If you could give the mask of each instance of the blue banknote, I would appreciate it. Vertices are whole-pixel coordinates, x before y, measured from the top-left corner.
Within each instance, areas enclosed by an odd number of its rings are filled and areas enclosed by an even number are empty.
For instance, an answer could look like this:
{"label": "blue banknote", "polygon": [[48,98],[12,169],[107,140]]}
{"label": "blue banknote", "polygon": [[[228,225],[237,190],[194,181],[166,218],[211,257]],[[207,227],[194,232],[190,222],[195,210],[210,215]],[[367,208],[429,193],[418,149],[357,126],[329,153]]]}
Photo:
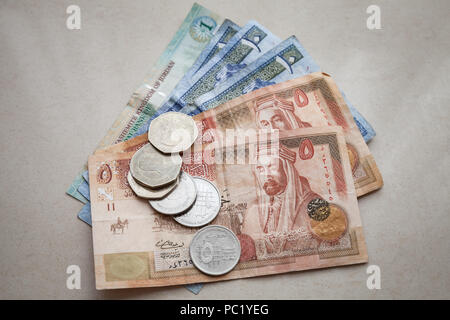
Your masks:
{"label": "blue banknote", "polygon": [[87,203],[89,201],[84,197],[83,197],[81,193],[78,190],[79,185],[84,181],[83,176],[82,178],[81,174],[78,174],[76,178],[74,180],[71,185],[66,192],[68,194],[83,203]]}
{"label": "blue banknote", "polygon": [[83,180],[79,186],[77,190],[81,194],[89,201],[90,201],[90,190],[88,182],[85,180]]}
{"label": "blue banknote", "polygon": [[[219,86],[197,98],[194,103],[196,110],[189,113],[194,114],[213,108],[234,98],[265,86],[278,83],[305,75],[314,72],[320,71],[320,69],[295,37],[294,35],[273,48],[244,69],[232,76]],[[375,135],[375,131],[359,112],[353,107],[344,94],[343,96],[365,141],[370,141]]]}
{"label": "blue banknote", "polygon": [[[227,72],[226,81],[222,81],[219,85],[215,84],[212,90],[195,99],[193,104],[184,105],[183,99],[173,104],[176,94],[171,94],[171,99],[161,107],[161,109],[145,124],[136,132],[135,136],[145,133],[148,129],[149,124],[153,118],[167,111],[177,111],[192,115],[197,114],[205,110],[216,106],[238,96],[263,87],[269,85],[298,77],[310,73],[320,71],[318,66],[301,45],[295,37],[291,37],[251,63],[249,66],[238,70],[234,73]],[[377,134],[370,124],[349,101],[344,93],[341,92],[365,141],[368,142]],[[287,46],[291,45],[295,42],[298,50],[300,59],[291,66],[289,60],[283,60],[281,55],[273,56],[279,49],[286,50]],[[232,93],[231,92],[239,87],[239,85],[234,85],[237,81],[252,79],[244,87]],[[273,65],[282,67],[280,74],[274,74],[272,69]],[[252,72],[263,74],[262,76],[253,76]],[[205,67],[208,67],[216,59],[212,59]],[[274,64],[270,59],[275,59],[277,63]],[[198,87],[204,84],[199,80]],[[204,67],[198,73],[204,73]],[[228,91],[223,95],[222,91]],[[234,40],[231,39],[229,45]]]}
{"label": "blue banknote", "polygon": [[195,109],[194,103],[196,98],[210,91],[243,69],[248,65],[280,42],[280,39],[274,35],[268,30],[258,23],[254,21],[250,21],[231,38],[226,46],[221,49],[216,55],[192,76],[183,78],[176,86],[166,101],[156,113],[150,118],[152,119],[168,111],[180,111],[188,114]]}
{"label": "blue banknote", "polygon": [[89,183],[89,174],[88,170],[84,171],[84,173],[83,171],[82,176],[87,183]]}
{"label": "blue banknote", "polygon": [[221,85],[216,87],[212,90],[196,99],[194,103],[196,108],[196,113],[208,110],[232,99],[260,88],[294,78],[306,74],[320,71],[319,67],[313,60],[294,36],[292,36],[267,52],[247,67],[234,75]]}
{"label": "blue banknote", "polygon": [[375,138],[376,133],[372,126],[370,124],[349,101],[344,93],[345,92],[340,91],[354,119],[356,124],[366,143],[370,141],[374,136]]}
{"label": "blue banknote", "polygon": [[78,213],[78,218],[89,225],[92,226],[91,213],[91,207],[90,202],[87,202]]}
{"label": "blue banknote", "polygon": [[203,283],[196,283],[198,284],[193,284],[185,285],[185,288],[192,292],[193,293],[197,295],[200,292],[204,285]]}

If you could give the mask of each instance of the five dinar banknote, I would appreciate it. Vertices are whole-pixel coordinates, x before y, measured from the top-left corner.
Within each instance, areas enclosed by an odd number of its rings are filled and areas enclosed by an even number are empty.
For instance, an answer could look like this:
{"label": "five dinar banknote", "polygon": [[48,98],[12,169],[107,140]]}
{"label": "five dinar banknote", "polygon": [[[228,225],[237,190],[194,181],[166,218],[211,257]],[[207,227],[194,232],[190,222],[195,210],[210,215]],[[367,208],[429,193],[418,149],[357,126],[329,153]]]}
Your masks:
{"label": "five dinar banknote", "polygon": [[[126,288],[192,284],[367,262],[367,252],[356,198],[383,187],[382,177],[367,144],[375,135],[373,128],[351,104],[330,75],[323,72],[294,35],[282,41],[256,21],[250,21],[241,27],[195,3],[166,49],[100,143],[97,149],[66,192],[85,204],[78,217],[92,226],[97,289]],[[136,196],[127,180],[131,160],[135,152],[149,143],[148,128],[153,119],[167,112],[180,112],[192,116],[200,134],[191,148],[183,153],[182,170],[192,176],[207,179],[215,185],[221,196],[221,207],[218,215],[210,224],[225,226],[238,237],[241,248],[241,256],[238,264],[230,273],[216,277],[203,274],[193,266],[189,253],[189,245],[198,228],[188,228],[153,210],[146,200]],[[208,206],[206,199],[197,199],[200,206]],[[202,286],[190,286],[190,290],[197,293]]]}

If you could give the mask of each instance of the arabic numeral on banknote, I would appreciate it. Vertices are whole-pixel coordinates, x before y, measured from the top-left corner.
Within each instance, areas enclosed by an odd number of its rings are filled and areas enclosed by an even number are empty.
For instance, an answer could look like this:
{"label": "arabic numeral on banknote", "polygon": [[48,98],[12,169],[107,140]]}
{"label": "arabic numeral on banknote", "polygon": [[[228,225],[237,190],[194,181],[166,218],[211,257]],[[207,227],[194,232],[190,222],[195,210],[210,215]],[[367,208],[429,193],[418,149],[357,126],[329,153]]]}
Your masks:
{"label": "arabic numeral on banknote", "polygon": [[206,42],[210,39],[217,24],[215,20],[208,16],[203,16],[196,18],[191,25],[190,30],[190,34],[193,39],[199,42]]}

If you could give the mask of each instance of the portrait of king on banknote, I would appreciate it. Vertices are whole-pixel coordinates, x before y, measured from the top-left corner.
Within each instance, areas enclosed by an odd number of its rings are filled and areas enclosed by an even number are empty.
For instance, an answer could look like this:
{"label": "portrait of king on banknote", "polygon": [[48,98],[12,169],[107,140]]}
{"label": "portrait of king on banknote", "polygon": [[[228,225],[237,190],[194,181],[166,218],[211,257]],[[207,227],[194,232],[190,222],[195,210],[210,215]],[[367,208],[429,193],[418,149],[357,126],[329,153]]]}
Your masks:
{"label": "portrait of king on banknote", "polygon": [[[350,244],[349,234],[345,237],[349,227],[347,214],[338,203],[344,203],[352,198],[349,194],[353,188],[344,178],[344,163],[333,150],[338,147],[331,135],[320,135],[313,137],[293,139],[292,131],[285,131],[292,139],[281,138],[279,144],[273,141],[269,143],[259,143],[254,152],[254,156],[251,166],[233,165],[225,165],[226,169],[234,172],[233,176],[237,181],[227,183],[227,191],[231,194],[230,199],[248,199],[244,202],[246,210],[238,210],[240,215],[238,224],[232,226],[241,241],[241,245],[246,253],[241,256],[241,261],[272,259],[276,257],[295,256],[310,251],[321,250],[325,247],[337,250]],[[323,171],[323,179],[317,179],[317,170]],[[307,132],[312,129],[297,129],[296,133]],[[243,189],[244,182],[253,187]],[[236,156],[249,156],[237,151]],[[243,163],[244,159],[236,159],[236,163]],[[236,214],[230,209],[230,216]]]}
{"label": "portrait of king on banknote", "polygon": [[321,197],[311,189],[308,179],[300,175],[295,165],[296,153],[282,146],[279,147],[279,152],[277,156],[270,155],[270,146],[262,146],[257,152],[257,163],[252,170],[256,178],[257,183],[256,187],[258,202],[258,223],[248,223],[250,229],[254,226],[258,226],[262,232],[266,233],[281,232],[287,232],[306,226],[305,216],[308,203],[314,199]]}
{"label": "portrait of king on banknote", "polygon": [[295,108],[293,102],[274,96],[273,96],[266,99],[258,101],[256,108],[256,123],[259,128],[265,128],[283,130],[289,130],[299,128],[311,127],[310,122],[302,121],[299,116],[295,114]]}

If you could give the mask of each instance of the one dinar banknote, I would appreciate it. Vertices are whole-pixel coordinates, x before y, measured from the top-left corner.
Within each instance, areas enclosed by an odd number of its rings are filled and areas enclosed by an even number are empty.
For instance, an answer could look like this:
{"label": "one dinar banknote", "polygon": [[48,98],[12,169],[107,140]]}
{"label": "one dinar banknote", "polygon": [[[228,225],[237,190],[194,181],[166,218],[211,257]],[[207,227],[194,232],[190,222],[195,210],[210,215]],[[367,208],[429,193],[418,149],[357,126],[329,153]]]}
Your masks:
{"label": "one dinar banknote", "polygon": [[[113,144],[121,142],[134,136],[139,128],[146,123],[159,107],[175,86],[197,59],[216,31],[225,19],[198,4],[194,3],[189,13],[159,59],[153,66],[141,85],[132,95],[125,108],[120,114],[99,144],[97,148],[103,148]],[[84,180],[81,174],[86,170],[85,166],[71,184],[66,193],[85,203],[89,201],[77,190]],[[225,41],[229,38],[225,37],[221,41]],[[228,32],[225,27],[223,32]],[[206,60],[213,57],[205,57]],[[210,49],[216,51],[214,47]]]}
{"label": "one dinar banknote", "polygon": [[216,134],[231,129],[251,129],[288,130],[299,128],[330,126],[342,126],[350,161],[351,169],[357,196],[361,196],[382,187],[383,181],[373,156],[361,135],[349,109],[335,83],[329,75],[318,72],[274,85],[268,86],[241,96],[209,110],[194,116],[194,120],[202,124],[201,129],[204,137],[210,137],[209,130]]}
{"label": "one dinar banknote", "polygon": [[276,136],[256,133],[253,139],[241,142],[234,140],[220,148],[212,150],[208,148],[209,144],[197,143],[184,157],[183,170],[194,176],[202,177],[214,183],[221,193],[222,203],[220,211],[212,224],[225,226],[233,231],[239,239],[242,251],[237,267],[226,275],[215,277],[204,275],[193,266],[189,254],[189,244],[198,228],[187,228],[177,223],[172,217],[159,214],[151,208],[147,200],[138,198],[129,187],[127,180],[130,160],[135,152],[103,153],[89,157],[89,177],[91,189],[92,226],[96,283],[98,289],[164,286],[232,279],[367,262],[367,254],[345,138],[341,127],[320,127],[278,131]]}

